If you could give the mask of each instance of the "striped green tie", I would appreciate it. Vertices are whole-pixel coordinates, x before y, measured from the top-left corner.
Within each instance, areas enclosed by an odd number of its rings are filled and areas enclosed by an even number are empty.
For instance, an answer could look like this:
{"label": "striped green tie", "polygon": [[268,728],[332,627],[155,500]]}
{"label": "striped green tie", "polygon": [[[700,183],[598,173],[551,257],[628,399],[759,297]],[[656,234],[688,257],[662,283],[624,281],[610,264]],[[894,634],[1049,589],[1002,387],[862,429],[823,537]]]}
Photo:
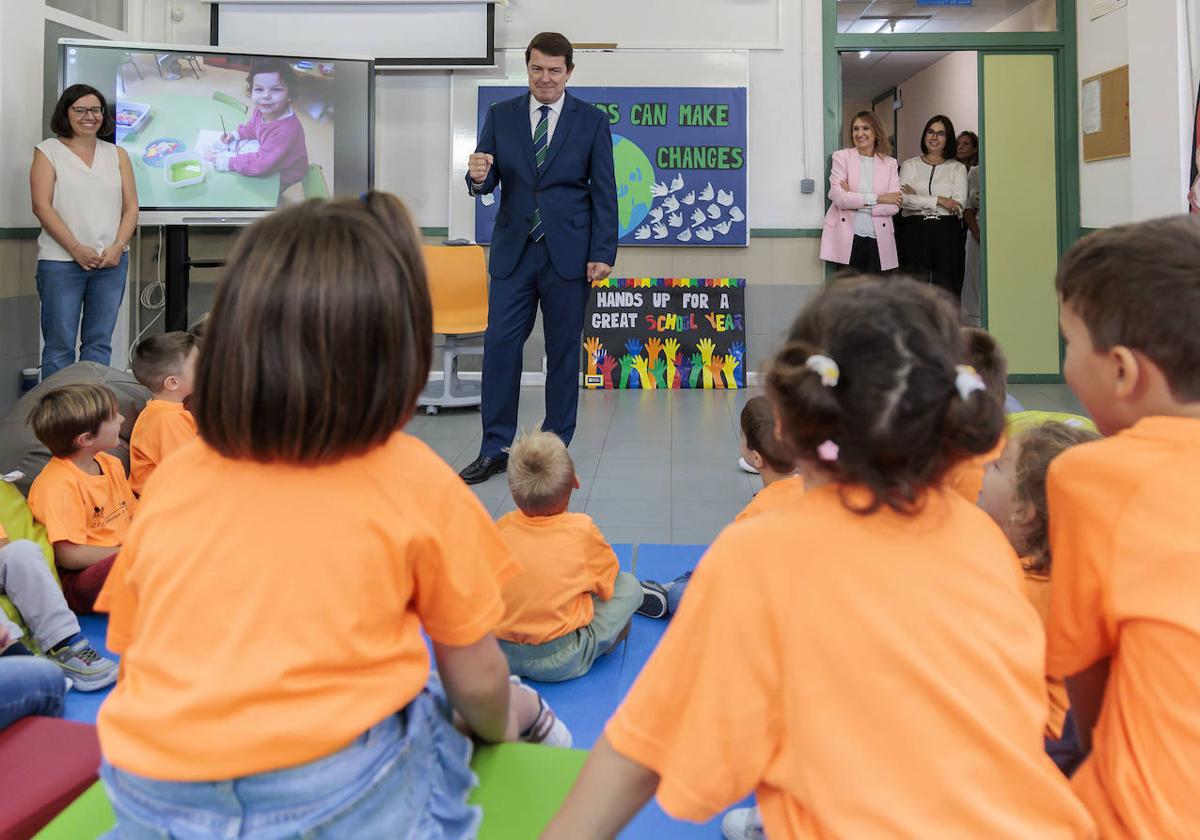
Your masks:
{"label": "striped green tie", "polygon": [[[539,107],[540,117],[534,131],[533,138],[535,161],[539,174],[544,164],[548,149],[548,115],[551,109],[549,105],[543,105]],[[530,235],[535,242],[541,240],[544,235],[541,224],[541,215],[539,207],[535,207]]]}

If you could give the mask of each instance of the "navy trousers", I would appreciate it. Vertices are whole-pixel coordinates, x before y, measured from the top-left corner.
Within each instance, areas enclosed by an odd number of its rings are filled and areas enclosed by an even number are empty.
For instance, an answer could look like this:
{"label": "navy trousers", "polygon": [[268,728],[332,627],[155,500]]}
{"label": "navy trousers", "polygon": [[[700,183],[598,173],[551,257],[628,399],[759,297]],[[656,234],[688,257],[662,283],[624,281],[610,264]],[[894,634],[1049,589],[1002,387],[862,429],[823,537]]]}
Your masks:
{"label": "navy trousers", "polygon": [[545,416],[541,428],[557,435],[568,445],[575,431],[578,401],[582,327],[589,288],[586,278],[564,278],[553,269],[544,241],[528,240],[513,272],[505,278],[492,278],[489,287],[489,314],[484,346],[481,404],[483,438],[480,455],[497,458],[512,443],[516,431],[524,344],[532,331],[539,303],[541,307],[548,369],[545,392]]}

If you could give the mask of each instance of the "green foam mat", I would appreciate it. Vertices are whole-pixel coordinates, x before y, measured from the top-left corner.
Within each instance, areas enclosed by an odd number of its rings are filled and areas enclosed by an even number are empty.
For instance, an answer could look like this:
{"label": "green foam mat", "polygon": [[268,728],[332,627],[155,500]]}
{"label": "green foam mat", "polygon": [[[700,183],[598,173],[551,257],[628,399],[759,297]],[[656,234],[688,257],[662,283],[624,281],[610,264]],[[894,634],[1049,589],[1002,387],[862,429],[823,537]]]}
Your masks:
{"label": "green foam mat", "polygon": [[93,840],[113,828],[116,824],[115,817],[102,784],[97,782],[90,787],[48,824],[35,836],[37,840]]}

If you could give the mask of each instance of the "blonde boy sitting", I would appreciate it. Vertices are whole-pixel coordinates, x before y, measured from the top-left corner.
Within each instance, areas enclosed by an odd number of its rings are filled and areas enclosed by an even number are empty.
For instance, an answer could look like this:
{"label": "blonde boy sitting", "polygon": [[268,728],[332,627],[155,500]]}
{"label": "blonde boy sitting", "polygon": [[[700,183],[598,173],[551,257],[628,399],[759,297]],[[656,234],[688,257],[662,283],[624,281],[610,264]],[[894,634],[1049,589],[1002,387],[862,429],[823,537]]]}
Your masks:
{"label": "blonde boy sitting", "polygon": [[153,395],[135,421],[130,440],[130,484],[136,494],[141,494],[150,475],[166,456],[197,436],[196,422],[184,404],[193,392],[198,345],[197,337],[189,332],[168,332],[144,339],[137,345],[132,362],[133,374]]}
{"label": "blonde boy sitting", "polygon": [[587,514],[567,512],[571,492],[579,486],[572,459],[560,438],[552,433],[537,431],[520,437],[510,449],[507,473],[511,494],[519,509],[500,518],[496,526],[523,570],[503,586],[505,613],[495,632],[513,674],[543,681],[562,681],[585,675],[596,659],[612,650],[627,634],[632,616],[643,604],[643,590],[634,575],[619,571],[617,556],[592,519]]}

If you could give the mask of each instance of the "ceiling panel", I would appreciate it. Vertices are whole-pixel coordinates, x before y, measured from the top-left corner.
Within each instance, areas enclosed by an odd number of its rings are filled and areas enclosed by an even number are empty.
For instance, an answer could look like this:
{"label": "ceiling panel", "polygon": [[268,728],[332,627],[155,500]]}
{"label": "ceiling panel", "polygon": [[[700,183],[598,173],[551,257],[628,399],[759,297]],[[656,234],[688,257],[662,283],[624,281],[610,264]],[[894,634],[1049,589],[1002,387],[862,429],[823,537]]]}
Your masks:
{"label": "ceiling panel", "polygon": [[912,0],[842,0],[838,4],[838,31],[844,33],[868,34],[892,32],[891,24],[895,25],[895,32],[919,32],[923,34],[943,32],[988,31],[1008,18],[1030,6],[1039,0],[974,0],[971,6],[921,6]]}

